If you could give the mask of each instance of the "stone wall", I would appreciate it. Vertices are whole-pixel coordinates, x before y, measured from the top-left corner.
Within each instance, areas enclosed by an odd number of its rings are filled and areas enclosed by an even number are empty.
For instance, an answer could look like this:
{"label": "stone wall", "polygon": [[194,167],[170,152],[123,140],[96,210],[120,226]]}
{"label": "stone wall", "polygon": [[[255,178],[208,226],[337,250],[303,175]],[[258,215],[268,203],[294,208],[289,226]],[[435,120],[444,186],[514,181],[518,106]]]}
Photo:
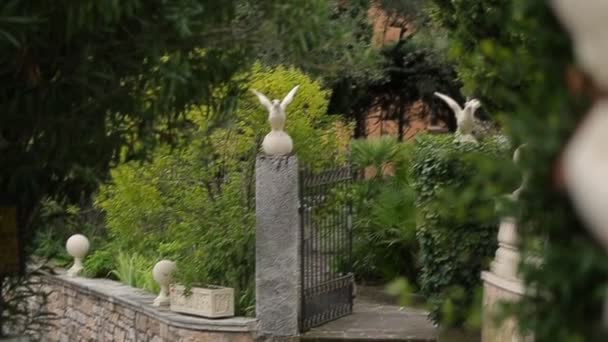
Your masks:
{"label": "stone wall", "polygon": [[257,322],[254,318],[238,317],[214,320],[174,313],[165,308],[151,306],[155,296],[144,291],[130,287],[114,281],[103,279],[69,278],[63,275],[45,275],[42,280],[48,290],[52,290],[47,309],[56,314],[55,328],[45,334],[43,341],[117,341],[151,341],[155,342],[172,341],[192,342],[197,341],[230,342],[241,342],[252,341],[256,339]]}
{"label": "stone wall", "polygon": [[299,208],[299,166],[297,156],[258,156],[256,163],[256,315],[260,320],[260,329],[262,333],[273,336],[295,336],[299,334],[300,276],[301,255],[300,242],[301,238]]}

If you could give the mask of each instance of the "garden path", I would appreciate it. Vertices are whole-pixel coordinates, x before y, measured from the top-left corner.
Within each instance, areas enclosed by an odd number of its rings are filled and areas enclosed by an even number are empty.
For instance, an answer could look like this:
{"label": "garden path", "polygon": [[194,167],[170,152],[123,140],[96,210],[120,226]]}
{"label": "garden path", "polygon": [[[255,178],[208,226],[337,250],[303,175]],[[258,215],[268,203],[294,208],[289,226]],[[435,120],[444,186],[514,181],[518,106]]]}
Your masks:
{"label": "garden path", "polygon": [[384,341],[433,342],[479,342],[479,336],[472,336],[456,332],[440,332],[427,317],[428,312],[424,309],[412,307],[402,307],[395,305],[393,300],[383,295],[381,288],[375,287],[359,287],[352,315],[347,316],[310,330],[302,337],[302,341],[314,342],[345,341],[370,342]]}

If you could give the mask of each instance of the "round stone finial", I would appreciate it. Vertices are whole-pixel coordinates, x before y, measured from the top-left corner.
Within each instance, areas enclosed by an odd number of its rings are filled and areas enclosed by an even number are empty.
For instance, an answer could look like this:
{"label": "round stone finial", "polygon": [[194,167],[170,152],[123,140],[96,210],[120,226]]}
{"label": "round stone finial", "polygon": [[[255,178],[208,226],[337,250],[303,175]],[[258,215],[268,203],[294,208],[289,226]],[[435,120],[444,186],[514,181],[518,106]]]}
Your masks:
{"label": "round stone finial", "polygon": [[168,260],[162,260],[157,262],[154,267],[152,272],[154,280],[161,285],[169,285],[172,279],[172,274],[176,268],[175,262]]}
{"label": "round stone finial", "polygon": [[262,143],[262,150],[266,155],[275,156],[287,155],[291,153],[293,149],[293,142],[290,136],[286,132],[282,131],[272,131],[266,135]]}
{"label": "round stone finial", "polygon": [[88,252],[90,247],[89,241],[84,235],[80,234],[75,234],[68,239],[66,243],[66,250],[72,257],[77,258],[84,258]]}
{"label": "round stone finial", "polygon": [[90,248],[90,244],[88,238],[81,234],[75,234],[68,239],[66,243],[66,249],[68,253],[74,258],[74,263],[72,267],[67,272],[68,276],[76,276],[82,271],[83,267],[82,260],[87,254]]}
{"label": "round stone finial", "polygon": [[172,280],[172,275],[176,268],[176,263],[172,261],[168,260],[161,260],[155,264],[152,273],[154,280],[160,285],[161,289],[159,294],[152,305],[157,306],[165,306],[169,305],[170,301],[169,294],[169,286]]}

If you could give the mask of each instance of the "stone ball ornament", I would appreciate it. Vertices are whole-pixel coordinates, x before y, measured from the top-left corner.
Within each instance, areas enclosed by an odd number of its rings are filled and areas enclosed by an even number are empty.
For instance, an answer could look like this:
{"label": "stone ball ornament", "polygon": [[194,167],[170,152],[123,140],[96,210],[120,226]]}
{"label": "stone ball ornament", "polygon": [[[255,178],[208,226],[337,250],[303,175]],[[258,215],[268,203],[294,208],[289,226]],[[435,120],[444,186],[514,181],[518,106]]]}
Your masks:
{"label": "stone ball ornament", "polygon": [[153,303],[154,306],[167,306],[170,304],[169,291],[169,287],[173,279],[173,274],[176,268],[176,263],[172,261],[168,260],[161,260],[155,264],[152,273],[154,280],[159,284],[161,288],[159,294],[155,299]]}
{"label": "stone ball ornament", "polygon": [[263,94],[256,90],[252,90],[253,92],[258,98],[260,102],[268,111],[268,121],[271,127],[271,131],[266,135],[262,143],[262,151],[267,155],[274,156],[289,155],[293,150],[293,142],[291,138],[284,130],[286,118],[286,107],[292,102],[299,87],[299,85],[293,88],[284,98],[282,101],[275,99],[271,101]]}
{"label": "stone ball ornament", "polygon": [[83,270],[83,266],[82,262],[89,250],[90,246],[89,240],[84,235],[80,234],[76,234],[67,239],[66,245],[66,249],[69,255],[74,258],[74,262],[71,268],[67,271],[67,275],[73,277],[78,276],[81,272]]}

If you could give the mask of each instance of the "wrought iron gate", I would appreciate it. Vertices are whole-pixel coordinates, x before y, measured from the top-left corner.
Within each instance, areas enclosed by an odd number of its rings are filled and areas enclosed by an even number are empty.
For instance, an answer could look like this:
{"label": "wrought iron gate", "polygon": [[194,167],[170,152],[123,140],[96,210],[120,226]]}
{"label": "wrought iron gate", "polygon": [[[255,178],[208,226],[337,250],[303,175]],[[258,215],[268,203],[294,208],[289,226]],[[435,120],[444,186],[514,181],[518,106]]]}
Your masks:
{"label": "wrought iron gate", "polygon": [[352,313],[354,280],[352,272],[352,213],[351,194],[353,175],[350,166],[318,172],[304,170],[300,171],[300,212],[302,235],[301,247],[302,251],[301,277],[302,281],[300,330],[304,331],[327,322]]}

